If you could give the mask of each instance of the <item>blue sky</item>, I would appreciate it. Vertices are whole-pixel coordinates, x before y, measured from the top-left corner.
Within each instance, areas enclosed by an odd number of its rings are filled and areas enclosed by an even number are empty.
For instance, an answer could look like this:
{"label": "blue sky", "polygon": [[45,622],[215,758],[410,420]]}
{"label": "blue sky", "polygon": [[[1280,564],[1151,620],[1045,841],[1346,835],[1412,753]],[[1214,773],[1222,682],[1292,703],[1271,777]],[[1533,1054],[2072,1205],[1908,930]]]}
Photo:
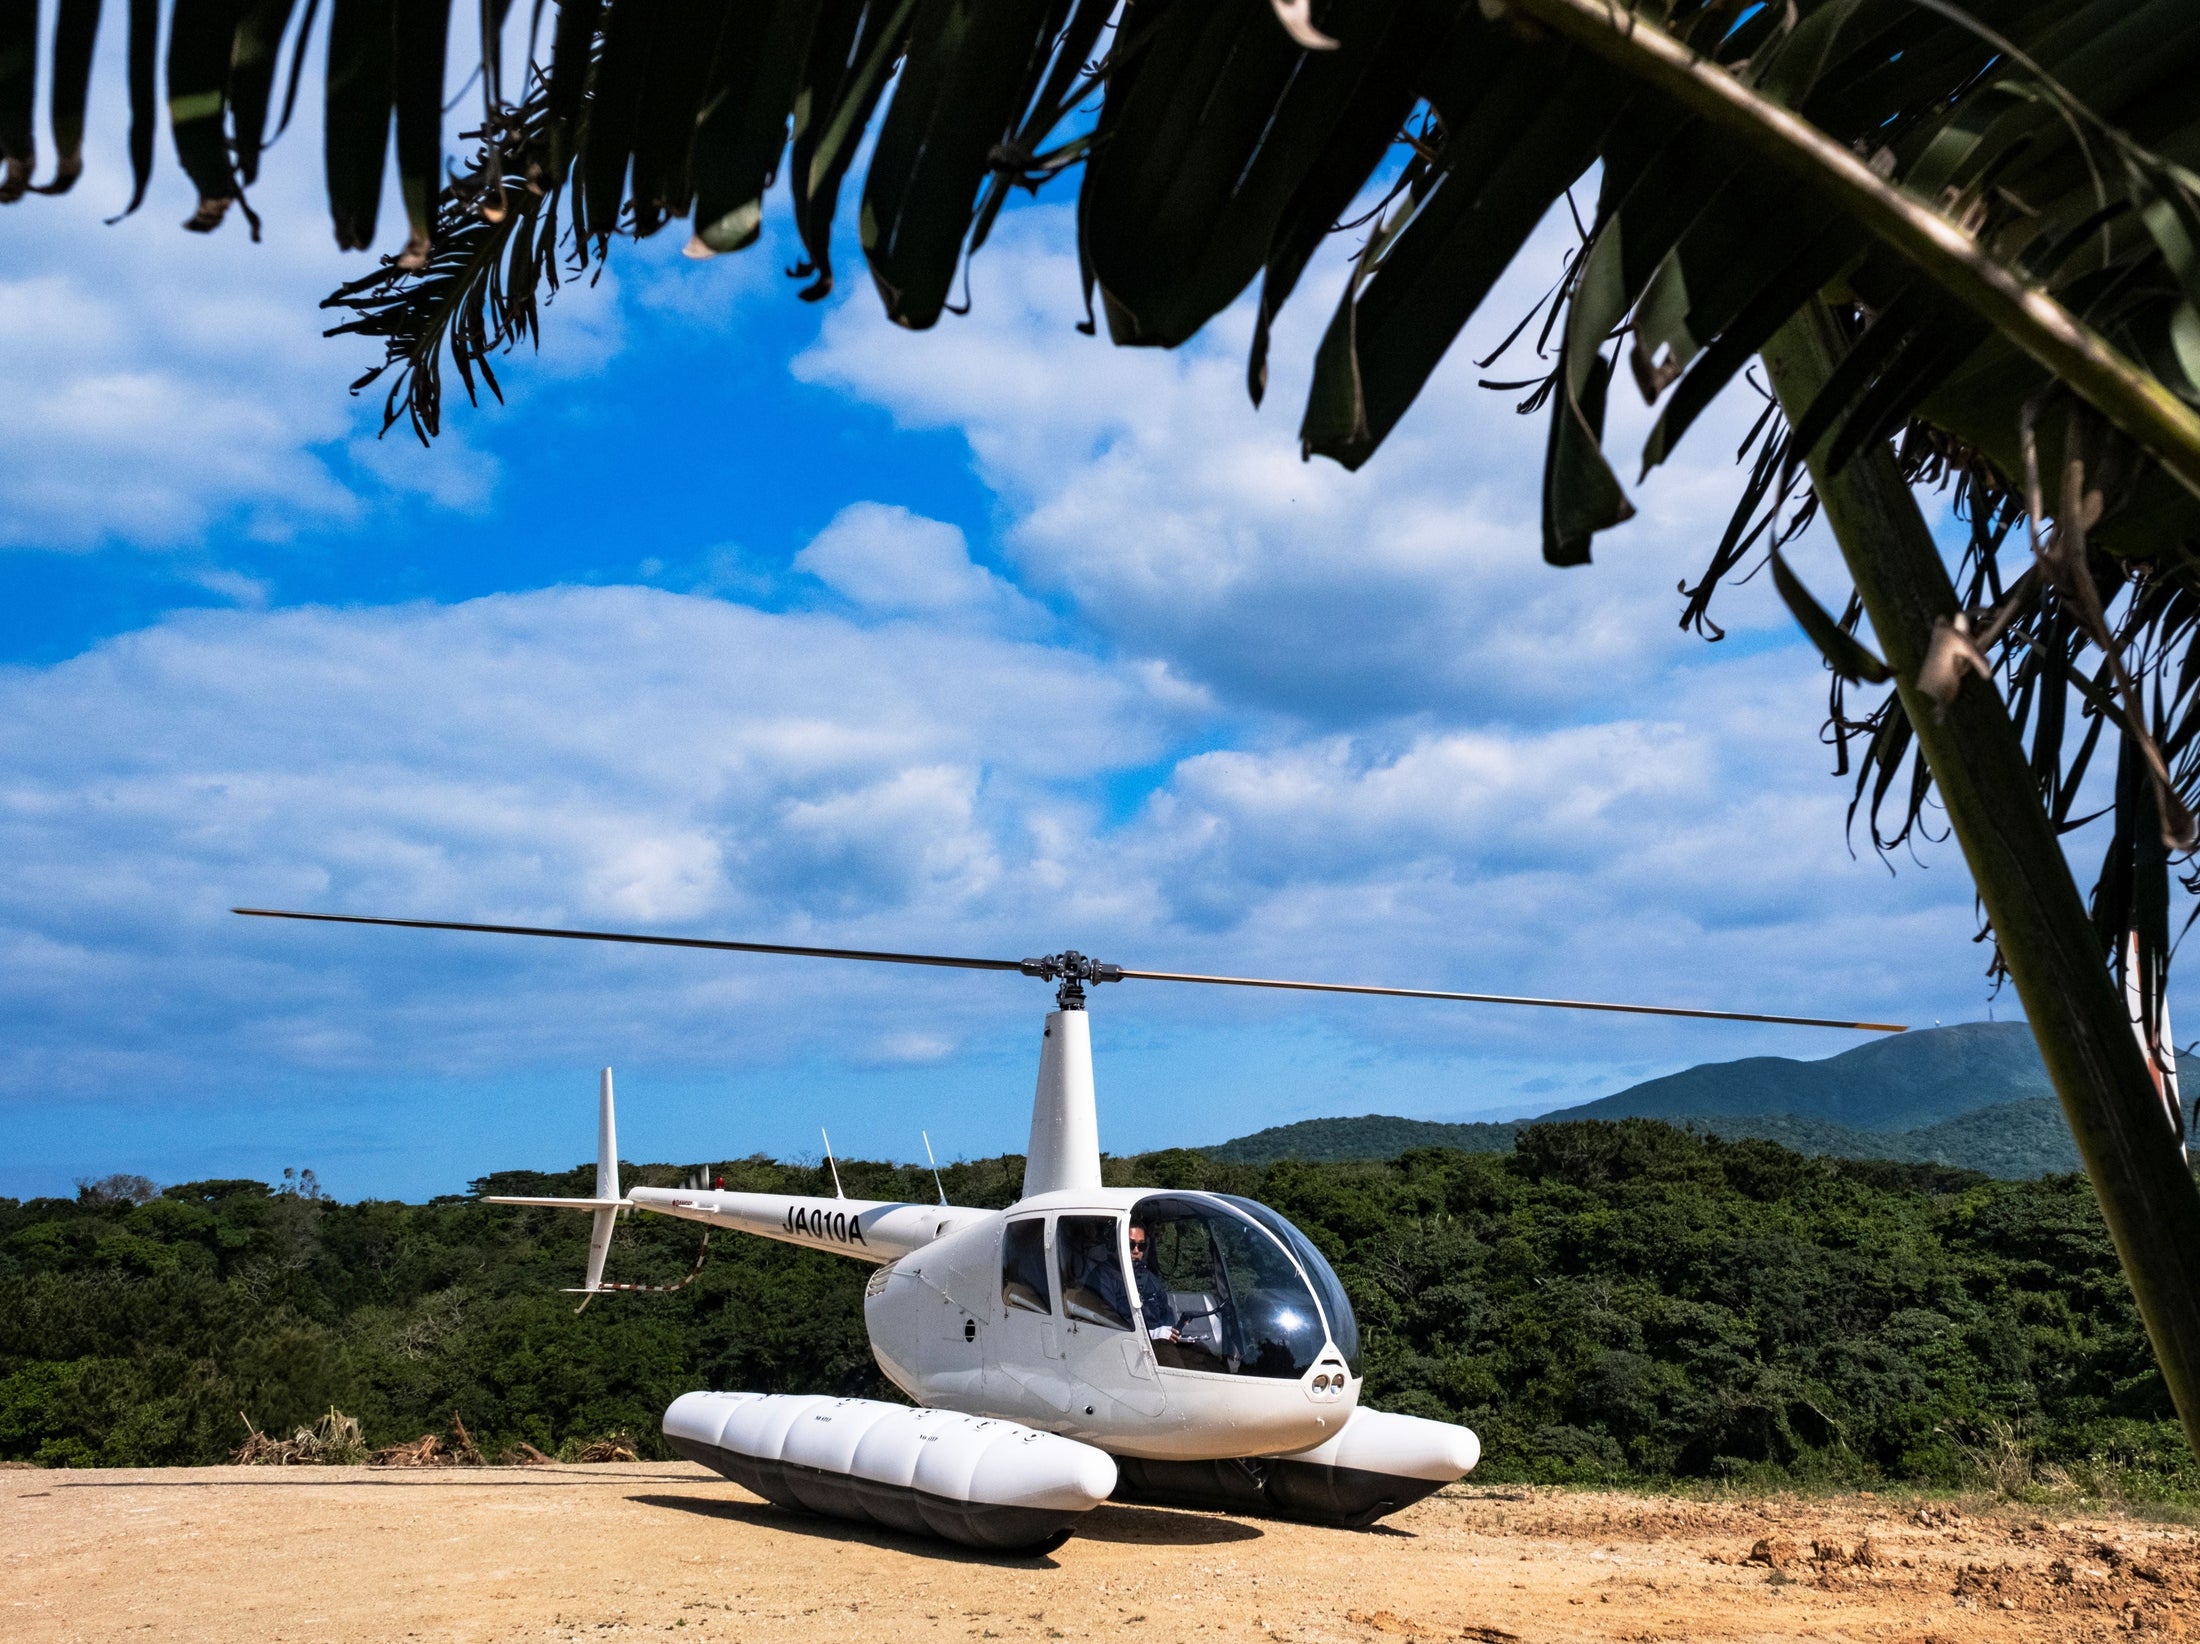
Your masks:
{"label": "blue sky", "polygon": [[[437,448],[375,435],[379,395],[346,395],[373,348],[320,336],[319,296],[361,267],[328,243],[311,127],[287,137],[258,196],[268,238],[181,235],[187,190],[167,160],[142,213],[107,229],[127,173],[106,120],[77,193],[14,207],[0,242],[0,364],[17,409],[0,461],[0,921],[2,1194],[46,1193],[115,1169],[172,1180],[312,1166],[341,1195],[449,1192],[484,1170],[584,1158],[595,1067],[618,1068],[626,1154],[682,1161],[815,1150],[821,1124],[845,1154],[974,1156],[1022,1147],[1044,990],[1017,979],[246,923],[232,902],[1012,955],[1074,946],[1127,964],[1909,1019],[1973,1020],[1990,1008],[1962,864],[1945,845],[1889,868],[1849,847],[1819,728],[1824,675],[1765,587],[1722,595],[1723,644],[1680,634],[1675,583],[1696,573],[1735,495],[1742,400],[1715,410],[1581,571],[1542,566],[1534,526],[1543,425],[1476,384],[1473,362],[1554,277],[1570,228],[1549,224],[1386,450],[1357,476],[1297,456],[1298,399],[1342,264],[1318,264],[1280,328],[1267,410],[1245,402],[1243,306],[1181,352],[1119,351],[1083,335],[1066,194],[1013,212],[973,268],[974,313],[913,336],[884,323],[846,231],[841,291],[817,307],[794,299],[783,214],[759,249],[694,266],[668,231],[551,305],[543,351],[507,363],[505,406],[453,407]],[[1846,1034],[1120,986],[1094,999],[1104,1144],[1116,1152],[1212,1140],[1320,1113],[1504,1116],[1574,1103],[1704,1059],[1845,1050]],[[1830,603],[1840,574],[1815,542],[1796,561]],[[1648,419],[1621,403],[1611,445],[1625,454]]]}

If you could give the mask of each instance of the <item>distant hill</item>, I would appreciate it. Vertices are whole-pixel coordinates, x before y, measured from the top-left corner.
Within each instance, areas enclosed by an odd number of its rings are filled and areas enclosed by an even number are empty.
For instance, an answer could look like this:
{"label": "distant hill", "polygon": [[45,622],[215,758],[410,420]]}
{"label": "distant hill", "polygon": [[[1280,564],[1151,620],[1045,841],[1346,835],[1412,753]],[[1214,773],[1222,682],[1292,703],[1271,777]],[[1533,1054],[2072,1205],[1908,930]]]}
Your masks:
{"label": "distant hill", "polygon": [[1611,1096],[1545,1116],[1549,1119],[1789,1114],[1858,1130],[1909,1131],[1991,1106],[2055,1095],[2028,1028],[2020,1023],[1972,1023],[1882,1037],[1820,1061],[1765,1057],[1702,1065],[1638,1085]]}
{"label": "distant hill", "polygon": [[1321,1162],[1393,1159],[1414,1148],[1441,1147],[1470,1152],[1503,1152],[1511,1149],[1520,1123],[1450,1123],[1385,1116],[1368,1116],[1303,1121],[1268,1129],[1198,1151],[1223,1162],[1263,1165],[1285,1159]]}
{"label": "distant hill", "polygon": [[[2080,1162],[2058,1102],[2051,1097],[2001,1104],[1907,1132],[1866,1131],[1793,1115],[1657,1115],[1676,1125],[1729,1140],[1765,1139],[1805,1154],[1948,1165],[2011,1180],[2076,1171]],[[1290,1159],[1322,1163],[1389,1160],[1415,1148],[1442,1147],[1480,1153],[1510,1151],[1517,1133],[1529,1124],[1568,1121],[1558,1118],[1502,1123],[1446,1123],[1380,1116],[1306,1121],[1273,1128],[1200,1150],[1218,1161],[1259,1166]]]}
{"label": "distant hill", "polygon": [[[1202,1151],[1233,1163],[1264,1164],[1287,1158],[1321,1162],[1394,1158],[1414,1147],[1449,1147],[1471,1152],[1507,1152],[1523,1124],[1631,1117],[1658,1118],[1729,1139],[1762,1138],[1808,1154],[1950,1165],[2015,1180],[2079,1169],[2078,1155],[2028,1029],[2023,1024],[1975,1023],[1891,1036],[1820,1061],[1756,1058],[1701,1066],[1641,1084],[1600,1100],[1515,1123],[1450,1123],[1379,1116],[1307,1121],[1271,1128]],[[2183,1057],[2179,1067],[2189,1102],[2200,1089],[2200,1062]]]}

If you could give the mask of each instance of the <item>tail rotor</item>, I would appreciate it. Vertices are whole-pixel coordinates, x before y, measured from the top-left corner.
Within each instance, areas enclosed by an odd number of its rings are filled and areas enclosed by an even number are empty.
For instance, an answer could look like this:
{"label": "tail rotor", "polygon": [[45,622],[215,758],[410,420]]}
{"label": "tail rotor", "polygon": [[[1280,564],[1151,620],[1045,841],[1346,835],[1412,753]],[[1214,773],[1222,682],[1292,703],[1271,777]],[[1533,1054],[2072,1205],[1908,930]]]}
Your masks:
{"label": "tail rotor", "polygon": [[621,1211],[631,1208],[619,1186],[612,1070],[606,1066],[600,1076],[598,1161],[594,1197],[574,1198],[528,1196],[485,1196],[483,1203],[592,1211],[593,1225],[584,1285],[568,1291],[584,1296],[575,1312],[584,1311],[593,1296],[607,1287],[601,1282],[615,1222]]}
{"label": "tail rotor", "polygon": [[[612,1069],[605,1067],[600,1076],[597,1174],[593,1198],[567,1198],[520,1196],[485,1196],[483,1203],[591,1211],[593,1224],[584,1285],[566,1290],[583,1297],[574,1312],[583,1312],[596,1295],[608,1291],[642,1291],[667,1293],[686,1288],[701,1272],[709,1245],[709,1229],[706,1225],[695,1264],[685,1276],[671,1284],[607,1283],[602,1279],[614,1229],[620,1215],[634,1208],[622,1191],[619,1181]],[[699,1165],[690,1173],[687,1190],[699,1194],[708,1191],[706,1170]]]}

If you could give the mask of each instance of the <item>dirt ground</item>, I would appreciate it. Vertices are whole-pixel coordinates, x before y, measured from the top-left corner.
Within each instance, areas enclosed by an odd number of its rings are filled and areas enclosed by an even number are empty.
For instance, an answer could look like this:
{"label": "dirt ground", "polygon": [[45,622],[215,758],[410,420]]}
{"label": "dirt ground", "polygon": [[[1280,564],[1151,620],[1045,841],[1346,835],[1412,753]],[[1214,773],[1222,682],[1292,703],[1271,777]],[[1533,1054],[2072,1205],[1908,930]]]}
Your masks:
{"label": "dirt ground", "polygon": [[1310,1644],[1807,1639],[1923,1644],[2182,1636],[2200,1629],[2200,1531],[2115,1515],[2073,1516],[1861,1496],[1725,1502],[1468,1486],[1434,1497],[1370,1532],[1342,1532],[1153,1508],[1102,1507],[1067,1545],[1045,1558],[993,1557],[776,1509],[690,1464],[401,1471],[328,1468],[0,1472],[0,1636],[14,1644],[145,1635],[164,1640],[599,1640],[648,1631],[730,1641],[863,1641],[874,1644],[963,1639],[1304,1640]]}

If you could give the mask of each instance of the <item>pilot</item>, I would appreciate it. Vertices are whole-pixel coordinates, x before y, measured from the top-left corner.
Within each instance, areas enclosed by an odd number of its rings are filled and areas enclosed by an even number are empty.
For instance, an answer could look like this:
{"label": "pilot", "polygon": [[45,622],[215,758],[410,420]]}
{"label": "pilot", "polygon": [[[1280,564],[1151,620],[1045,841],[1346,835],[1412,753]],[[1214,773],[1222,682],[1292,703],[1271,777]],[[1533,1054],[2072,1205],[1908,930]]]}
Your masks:
{"label": "pilot", "polygon": [[1132,1269],[1142,1316],[1149,1335],[1155,1339],[1173,1341],[1178,1339],[1178,1314],[1172,1303],[1166,1282],[1153,1266],[1154,1254],[1153,1241],[1148,1228],[1133,1220],[1128,1232]]}

